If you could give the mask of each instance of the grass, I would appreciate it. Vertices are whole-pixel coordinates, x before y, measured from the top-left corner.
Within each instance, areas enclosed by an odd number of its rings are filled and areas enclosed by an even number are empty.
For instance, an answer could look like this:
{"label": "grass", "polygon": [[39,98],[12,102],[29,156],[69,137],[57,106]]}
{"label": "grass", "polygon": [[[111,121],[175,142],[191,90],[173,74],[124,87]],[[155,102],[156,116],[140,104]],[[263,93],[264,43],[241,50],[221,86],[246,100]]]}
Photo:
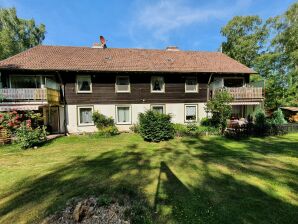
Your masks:
{"label": "grass", "polygon": [[15,145],[0,147],[0,223],[33,223],[41,221],[44,217],[65,206],[66,201],[73,197],[80,196],[100,195],[105,193],[116,194],[121,189],[136,191],[145,199],[147,204],[153,211],[155,223],[296,223],[298,215],[298,134],[291,134],[279,137],[253,138],[241,141],[229,140],[221,137],[179,138],[166,142],[158,143],[146,143],[138,135],[130,134],[123,134],[110,138],[99,138],[92,136],[73,136],[59,138],[38,149],[24,151],[17,149]]}

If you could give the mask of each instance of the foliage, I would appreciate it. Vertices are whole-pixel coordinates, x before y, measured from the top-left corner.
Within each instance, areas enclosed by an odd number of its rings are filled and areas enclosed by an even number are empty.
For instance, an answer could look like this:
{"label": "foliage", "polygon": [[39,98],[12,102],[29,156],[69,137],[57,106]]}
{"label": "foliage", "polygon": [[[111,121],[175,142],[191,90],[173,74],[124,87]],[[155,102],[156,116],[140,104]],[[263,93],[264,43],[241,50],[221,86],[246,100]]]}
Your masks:
{"label": "foliage", "polygon": [[27,20],[23,19],[17,17],[16,8],[0,8],[0,60],[4,59],[23,51],[27,49],[35,46],[41,44],[45,37],[45,27],[43,24],[36,26],[34,19]]}
{"label": "foliage", "polygon": [[13,135],[16,131],[18,127],[19,128],[21,123],[25,121],[26,121],[27,125],[31,127],[36,127],[40,126],[41,120],[42,122],[42,117],[40,113],[36,113],[32,111],[22,112],[13,111],[9,112],[4,112],[0,113],[0,128],[5,128],[11,132]]}
{"label": "foliage", "polygon": [[139,129],[140,133],[144,140],[148,141],[159,142],[161,141],[170,139],[174,137],[174,133],[175,133],[173,125],[171,122],[171,115],[167,114],[163,114],[149,110],[144,113],[140,113],[139,116]]}
{"label": "foliage", "polygon": [[257,16],[234,17],[221,31],[222,35],[226,37],[226,41],[222,44],[223,48],[223,52],[246,65],[253,68],[266,80],[266,94],[265,103],[266,109],[274,110],[281,106],[298,106],[298,40],[298,28],[297,24],[298,16],[298,4],[296,1],[284,14],[263,21]]}
{"label": "foliage", "polygon": [[116,135],[120,134],[120,133],[118,129],[115,125],[111,126],[104,127],[100,129],[99,128],[97,134],[100,136],[107,137]]}
{"label": "foliage", "polygon": [[227,125],[227,119],[230,117],[232,108],[230,104],[229,104],[233,99],[231,95],[226,91],[219,91],[213,98],[207,102],[206,107],[206,111],[212,113],[212,121],[213,125],[221,127],[221,131],[223,135],[225,129]]}
{"label": "foliage", "polygon": [[110,117],[106,117],[106,116],[96,111],[96,112],[93,113],[92,118],[98,130],[98,134],[101,136],[105,136],[105,137],[117,135],[119,134],[119,132],[116,126],[115,127],[114,119]]}
{"label": "foliage", "polygon": [[94,123],[98,129],[100,129],[106,127],[112,126],[116,125],[114,123],[114,119],[110,117],[106,117],[106,116],[96,111],[95,111],[92,116],[92,118],[94,122]]}
{"label": "foliage", "polygon": [[228,22],[228,24],[221,29],[221,34],[226,38],[226,42],[222,42],[222,49],[224,53],[244,64],[250,67],[252,66],[256,58],[260,55],[260,51],[262,48],[265,42],[267,34],[267,31],[264,26],[261,26],[262,22],[261,18],[258,16],[236,16]]}
{"label": "foliage", "polygon": [[35,129],[31,127],[24,123],[22,123],[20,127],[16,130],[17,141],[22,149],[26,149],[41,145],[43,143],[47,140],[46,136],[47,134],[45,126],[35,128]]}
{"label": "foliage", "polygon": [[200,136],[209,135],[219,135],[220,133],[220,129],[212,126],[204,126],[200,125],[200,126],[195,123],[191,123],[186,125],[182,124],[174,124],[174,126],[175,132],[177,137],[190,136],[196,137]]}
{"label": "foliage", "polygon": [[13,112],[8,112],[0,113],[0,128],[5,128],[11,132],[13,133],[20,125],[21,121],[20,119],[22,119],[22,115],[20,115],[15,111],[11,111]]}
{"label": "foliage", "polygon": [[205,117],[206,118],[202,118],[200,122],[201,125],[204,126],[212,126],[212,119]]}
{"label": "foliage", "polygon": [[275,125],[279,125],[286,124],[287,122],[284,117],[283,113],[281,109],[277,109],[279,110],[274,111],[272,115],[271,122],[271,124]]}
{"label": "foliage", "polygon": [[270,124],[267,119],[264,111],[260,109],[256,112],[255,117],[255,131],[258,136],[262,136],[268,134],[268,132],[270,129]]}
{"label": "foliage", "polygon": [[139,133],[140,126],[138,125],[140,124],[133,124],[129,129],[134,133]]}

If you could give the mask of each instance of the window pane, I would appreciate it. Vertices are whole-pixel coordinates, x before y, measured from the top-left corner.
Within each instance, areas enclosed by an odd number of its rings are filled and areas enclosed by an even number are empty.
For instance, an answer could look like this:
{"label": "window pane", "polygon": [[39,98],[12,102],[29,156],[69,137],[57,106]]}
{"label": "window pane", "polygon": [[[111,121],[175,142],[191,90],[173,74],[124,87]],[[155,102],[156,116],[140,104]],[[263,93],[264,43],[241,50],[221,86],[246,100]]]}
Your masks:
{"label": "window pane", "polygon": [[197,91],[197,80],[194,78],[190,78],[186,79],[186,91],[193,91],[191,92]]}
{"label": "window pane", "polygon": [[129,77],[117,77],[117,91],[129,91]]}
{"label": "window pane", "polygon": [[91,91],[91,81],[89,77],[79,77],[78,80],[78,90],[81,91]]}
{"label": "window pane", "polygon": [[131,108],[127,107],[117,107],[117,119],[119,123],[123,123],[130,122],[129,117],[130,117],[129,114],[129,109]]}
{"label": "window pane", "polygon": [[92,116],[92,108],[81,108],[79,109],[80,113],[80,124],[89,124],[93,123]]}
{"label": "window pane", "polygon": [[162,77],[153,77],[152,80],[152,90],[155,91],[163,91],[164,86],[164,82]]}
{"label": "window pane", "polygon": [[11,88],[41,88],[40,77],[41,76],[11,76]]}
{"label": "window pane", "polygon": [[164,114],[163,110],[163,106],[153,106],[152,109],[154,111],[162,114],[163,112]]}
{"label": "window pane", "polygon": [[196,120],[196,106],[186,106],[186,120]]}

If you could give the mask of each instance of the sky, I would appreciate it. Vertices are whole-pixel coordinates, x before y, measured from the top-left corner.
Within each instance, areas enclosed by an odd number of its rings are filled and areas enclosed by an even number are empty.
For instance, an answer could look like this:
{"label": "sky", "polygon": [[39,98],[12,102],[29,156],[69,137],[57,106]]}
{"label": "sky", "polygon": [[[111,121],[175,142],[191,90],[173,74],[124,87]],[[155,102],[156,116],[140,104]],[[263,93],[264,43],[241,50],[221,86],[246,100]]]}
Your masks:
{"label": "sky", "polygon": [[43,43],[45,45],[80,46],[90,46],[99,41],[99,36],[102,35],[107,39],[107,46],[114,48],[139,48],[164,49],[168,46],[176,46],[183,50],[217,51],[224,40],[220,33],[220,29],[231,19],[235,16],[240,15],[258,15],[264,19],[281,14],[295,1],[293,0],[46,0],[0,0],[0,7],[15,7],[20,18],[30,19],[34,18],[37,24],[43,23],[46,27],[46,37]]}

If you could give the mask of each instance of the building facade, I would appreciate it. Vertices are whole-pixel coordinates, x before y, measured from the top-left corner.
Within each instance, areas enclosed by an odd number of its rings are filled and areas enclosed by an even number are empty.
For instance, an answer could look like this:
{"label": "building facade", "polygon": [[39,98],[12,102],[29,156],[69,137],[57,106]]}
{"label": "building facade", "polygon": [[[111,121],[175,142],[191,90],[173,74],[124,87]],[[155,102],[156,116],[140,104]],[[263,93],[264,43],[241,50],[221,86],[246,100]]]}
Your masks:
{"label": "building facade", "polygon": [[263,88],[249,82],[249,76],[255,72],[238,62],[219,52],[180,51],[176,47],[165,50],[123,49],[109,49],[78,47],[38,46],[0,62],[1,81],[0,86],[0,111],[23,110],[29,110],[40,111],[44,116],[44,122],[53,133],[64,132],[75,133],[96,131],[92,118],[92,112],[97,111],[109,117],[113,117],[118,128],[123,131],[127,131],[132,124],[137,123],[139,113],[152,109],[164,113],[171,114],[173,123],[181,123],[198,122],[208,115],[205,110],[205,103],[223,89],[229,91],[234,98],[232,104],[234,117],[245,117],[253,113],[256,108],[262,106],[263,100]]}

